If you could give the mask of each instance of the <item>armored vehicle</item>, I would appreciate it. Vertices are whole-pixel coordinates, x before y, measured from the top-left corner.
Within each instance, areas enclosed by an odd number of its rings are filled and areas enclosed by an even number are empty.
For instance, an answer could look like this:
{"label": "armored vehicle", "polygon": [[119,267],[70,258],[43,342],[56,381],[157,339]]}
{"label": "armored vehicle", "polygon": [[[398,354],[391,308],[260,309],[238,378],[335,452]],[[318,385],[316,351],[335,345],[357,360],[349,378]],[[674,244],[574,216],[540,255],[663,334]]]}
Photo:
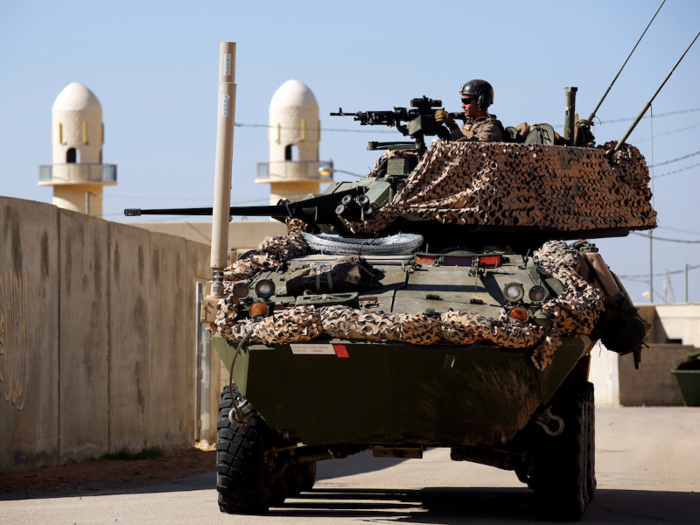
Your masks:
{"label": "armored vehicle", "polygon": [[[442,103],[423,96],[405,107],[348,114],[363,125],[386,125],[413,139],[409,142],[370,142],[368,149],[386,151],[366,179],[331,184],[323,193],[264,207],[230,207],[231,170],[235,104],[235,42],[220,43],[217,148],[213,209],[125,210],[126,215],[157,214],[212,215],[211,293],[205,298],[201,319],[212,329],[214,345],[231,374],[221,397],[217,447],[217,486],[220,510],[229,513],[261,513],[314,486],[317,462],[367,451],[378,457],[421,458],[427,447],[448,447],[454,461],[470,461],[512,471],[533,490],[536,516],[551,520],[579,520],[596,491],[593,385],[587,380],[592,346],[600,339],[610,351],[632,355],[637,367],[648,325],[641,319],[623,287],[589,239],[624,235],[656,226],[646,163],[638,150],[625,142],[692,45],[694,39],[621,140],[596,146],[589,126],[626,62],[588,119],[579,121],[575,111],[576,88],[566,88],[564,136],[545,123],[504,128],[502,142],[479,143],[454,141]],[[233,214],[270,216],[287,222],[288,235],[269,239],[226,267],[228,221]],[[479,108],[489,104],[471,89],[488,83],[474,79],[459,91],[474,97]],[[427,146],[426,136],[440,139]]]}
{"label": "armored vehicle", "polygon": [[634,147],[574,145],[574,136],[554,138],[551,127],[532,128],[518,140],[518,132],[508,133],[511,142],[482,144],[438,141],[426,147],[425,136],[446,136],[432,116],[440,101],[413,99],[411,109],[352,114],[363,124],[387,124],[412,137],[413,142],[370,143],[369,149],[386,151],[368,177],[353,183],[337,182],[320,194],[271,207],[232,209],[234,213],[272,215],[290,224],[289,236],[266,240],[258,249],[243,255],[224,272],[224,295],[217,305],[214,344],[232,377],[221,398],[217,448],[217,488],[222,512],[255,514],[313,487],[317,461],[343,458],[365,450],[377,457],[420,458],[428,447],[450,447],[452,460],[476,462],[512,471],[534,491],[535,511],[541,519],[578,520],[595,493],[594,398],[588,375],[592,345],[601,338],[609,349],[638,359],[646,329],[620,283],[587,238],[626,235],[630,230],[654,227],[645,162]]}
{"label": "armored vehicle", "polygon": [[428,447],[447,447],[454,461],[470,461],[512,471],[533,490],[536,515],[543,519],[578,520],[595,493],[594,396],[588,377],[591,349],[600,338],[610,350],[639,357],[647,329],[616,276],[608,269],[594,245],[583,239],[627,235],[630,230],[655,227],[647,166],[636,148],[612,142],[595,148],[584,123],[568,121],[562,138],[547,124],[508,129],[507,142],[487,143],[436,141],[427,147],[425,137],[449,138],[433,116],[441,103],[425,97],[413,100],[410,108],[351,114],[362,124],[394,126],[412,142],[369,143],[370,150],[384,150],[373,171],[361,181],[332,183],[323,193],[275,206],[230,208],[230,214],[267,215],[288,222],[288,236],[267,239],[223,271],[220,296],[204,307],[203,321],[210,322],[216,348],[231,376],[221,396],[217,448],[217,488],[223,513],[261,513],[314,486],[316,463],[370,450],[375,457],[420,458]]}

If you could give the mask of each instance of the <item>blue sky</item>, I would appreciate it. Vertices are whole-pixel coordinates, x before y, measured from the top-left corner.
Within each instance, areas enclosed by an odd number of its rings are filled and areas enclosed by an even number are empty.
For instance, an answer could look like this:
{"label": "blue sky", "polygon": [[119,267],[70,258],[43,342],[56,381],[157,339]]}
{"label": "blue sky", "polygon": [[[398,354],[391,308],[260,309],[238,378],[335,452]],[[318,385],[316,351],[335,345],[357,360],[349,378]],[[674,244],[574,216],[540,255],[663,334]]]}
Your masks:
{"label": "blue sky", "polygon": [[[578,86],[577,112],[588,117],[662,0],[564,2],[478,1],[358,1],[343,3],[300,1],[158,2],[25,1],[0,4],[0,195],[51,202],[51,189],[37,187],[38,165],[51,163],[50,126],[52,101],[67,84],[76,80],[88,86],[102,102],[106,132],[104,162],[118,164],[119,186],[104,189],[104,218],[127,222],[120,214],[124,207],[205,206],[212,201],[219,41],[237,41],[237,122],[265,125],[270,97],[284,81],[296,77],[311,87],[319,103],[323,128],[360,129],[352,120],[328,117],[329,111],[381,109],[407,105],[410,98],[425,95],[443,100],[449,110],[458,110],[458,86],[472,78],[485,78],[495,86],[495,103],[491,109],[507,125],[541,122],[563,124],[564,86]],[[620,138],[630,124],[605,122],[636,116],[700,29],[700,1],[668,0],[598,113],[602,123],[594,129],[599,143]],[[699,167],[662,177],[653,183],[660,227],[654,235],[673,239],[700,240]],[[234,201],[266,202],[270,187],[254,183],[256,162],[268,160],[268,146],[265,128],[236,127],[234,150]],[[660,163],[700,151],[700,111],[654,118],[653,159]],[[695,44],[653,105],[654,115],[700,108],[700,43]],[[365,151],[367,140],[385,140],[390,134],[323,132],[320,158],[334,160],[336,167],[361,174],[374,164],[378,153]],[[597,242],[606,261],[620,275],[648,274],[649,240],[633,235],[627,238]],[[700,244],[654,242],[655,274],[700,264]],[[646,119],[629,139],[652,162],[651,120]],[[656,175],[700,163],[700,155],[656,168]],[[690,272],[690,301],[700,301],[700,269]],[[647,282],[624,280],[633,298],[648,290]],[[671,276],[676,299],[683,300],[683,275]],[[655,292],[662,293],[663,275],[654,280]]]}

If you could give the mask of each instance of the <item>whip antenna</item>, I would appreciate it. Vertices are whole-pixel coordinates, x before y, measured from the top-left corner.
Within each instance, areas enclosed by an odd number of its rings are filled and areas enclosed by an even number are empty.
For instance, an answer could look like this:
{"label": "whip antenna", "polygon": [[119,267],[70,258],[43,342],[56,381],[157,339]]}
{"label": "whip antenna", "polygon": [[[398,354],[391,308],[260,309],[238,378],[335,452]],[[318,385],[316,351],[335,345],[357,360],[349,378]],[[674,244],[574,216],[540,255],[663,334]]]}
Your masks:
{"label": "whip antenna", "polygon": [[607,96],[610,90],[614,84],[629,60],[657,15],[658,13],[665,3],[666,0],[663,0],[661,4],[637,42],[622,66],[599,102],[591,114],[588,119],[593,126],[593,120],[598,110]]}
{"label": "whip antenna", "polygon": [[653,101],[685,56],[700,35],[700,31],[683,54],[650,100],[649,100],[632,125],[617,145],[614,151],[618,151],[635,128],[651,105]]}

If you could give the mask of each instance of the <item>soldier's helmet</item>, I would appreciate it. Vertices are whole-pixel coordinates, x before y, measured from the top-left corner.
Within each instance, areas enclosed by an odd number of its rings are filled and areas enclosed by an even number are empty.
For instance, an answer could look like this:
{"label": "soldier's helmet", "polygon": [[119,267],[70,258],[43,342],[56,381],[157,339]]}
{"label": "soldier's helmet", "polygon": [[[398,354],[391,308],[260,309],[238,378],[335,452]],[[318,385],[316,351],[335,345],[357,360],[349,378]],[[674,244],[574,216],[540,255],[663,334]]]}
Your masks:
{"label": "soldier's helmet", "polygon": [[477,97],[477,106],[479,109],[486,110],[494,101],[494,92],[492,86],[487,81],[479,79],[475,79],[467,82],[460,87],[460,93],[462,96],[469,95]]}

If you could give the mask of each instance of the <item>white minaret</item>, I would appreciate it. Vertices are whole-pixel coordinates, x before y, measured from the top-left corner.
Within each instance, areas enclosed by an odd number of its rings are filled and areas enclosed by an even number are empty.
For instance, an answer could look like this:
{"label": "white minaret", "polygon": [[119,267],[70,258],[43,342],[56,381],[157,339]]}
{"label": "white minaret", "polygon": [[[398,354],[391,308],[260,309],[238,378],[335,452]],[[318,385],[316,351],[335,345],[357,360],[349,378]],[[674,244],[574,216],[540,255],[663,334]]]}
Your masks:
{"label": "white minaret", "polygon": [[53,202],[56,206],[100,217],[102,216],[102,193],[104,185],[116,185],[116,165],[102,164],[102,149],[104,141],[104,125],[102,121],[102,108],[96,96],[81,83],[73,82],[63,89],[54,102],[52,110],[52,121],[51,140],[53,148],[53,165],[40,166],[39,186],[54,186]]}
{"label": "white minaret", "polygon": [[293,79],[286,82],[274,93],[269,108],[269,129],[268,138],[270,145],[269,163],[259,163],[256,179],[256,183],[269,183],[271,187],[270,203],[274,205],[279,199],[319,192],[321,182],[332,182],[332,177],[324,177],[319,174],[319,165],[328,163],[319,163],[320,120],[318,104],[312,91],[299,80]]}

